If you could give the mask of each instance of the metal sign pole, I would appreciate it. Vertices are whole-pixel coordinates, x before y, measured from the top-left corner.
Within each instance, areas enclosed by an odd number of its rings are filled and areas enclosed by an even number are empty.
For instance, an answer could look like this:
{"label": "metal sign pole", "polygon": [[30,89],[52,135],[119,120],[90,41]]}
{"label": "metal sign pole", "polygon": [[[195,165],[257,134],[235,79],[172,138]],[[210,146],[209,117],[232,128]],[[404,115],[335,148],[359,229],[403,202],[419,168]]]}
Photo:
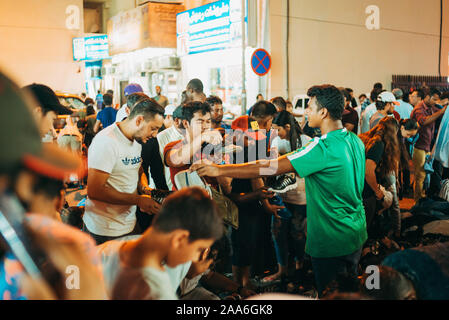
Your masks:
{"label": "metal sign pole", "polygon": [[241,3],[241,9],[242,31],[242,95],[241,100],[242,106],[241,104],[242,115],[246,115],[246,106],[247,102],[246,95],[246,84],[245,86],[246,80],[245,60],[246,38],[245,17],[245,4],[246,0],[242,0]]}

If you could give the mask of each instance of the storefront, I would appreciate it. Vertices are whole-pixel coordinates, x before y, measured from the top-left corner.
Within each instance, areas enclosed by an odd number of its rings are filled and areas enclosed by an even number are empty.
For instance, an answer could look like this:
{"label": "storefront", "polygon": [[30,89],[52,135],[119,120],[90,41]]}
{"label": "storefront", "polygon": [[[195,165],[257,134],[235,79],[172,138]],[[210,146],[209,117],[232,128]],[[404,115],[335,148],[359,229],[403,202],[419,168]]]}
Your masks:
{"label": "storefront", "polygon": [[163,94],[169,99],[169,103],[179,103],[179,94],[182,90],[180,80],[180,61],[176,54],[176,14],[184,10],[184,6],[179,4],[155,3],[149,2],[134,9],[123,12],[108,20],[109,52],[111,59],[103,64],[101,76],[104,90],[109,89],[114,90],[114,100],[121,105],[126,102],[123,93],[124,88],[130,83],[137,83],[141,85],[145,93],[151,97],[156,95],[154,86],[160,86]]}
{"label": "storefront", "polygon": [[91,36],[74,38],[72,39],[73,49],[73,57],[74,61],[84,61],[85,81],[85,90],[88,97],[96,97],[97,91],[102,89],[101,70],[103,65],[103,61],[106,63],[110,58],[108,51],[108,35],[93,35]]}
{"label": "storefront", "polygon": [[[182,76],[184,85],[192,78],[198,78],[202,80],[205,94],[218,95],[223,101],[225,111],[229,112],[237,116],[241,115],[242,92],[242,0],[221,0],[182,12],[177,15],[177,50],[182,62]],[[245,65],[247,101],[247,108],[253,104],[259,91],[259,78],[253,73],[249,64],[250,58],[254,48],[249,46],[246,40],[245,57]],[[245,11],[245,28],[247,31],[248,12],[246,4]],[[245,38],[248,39],[248,30]]]}

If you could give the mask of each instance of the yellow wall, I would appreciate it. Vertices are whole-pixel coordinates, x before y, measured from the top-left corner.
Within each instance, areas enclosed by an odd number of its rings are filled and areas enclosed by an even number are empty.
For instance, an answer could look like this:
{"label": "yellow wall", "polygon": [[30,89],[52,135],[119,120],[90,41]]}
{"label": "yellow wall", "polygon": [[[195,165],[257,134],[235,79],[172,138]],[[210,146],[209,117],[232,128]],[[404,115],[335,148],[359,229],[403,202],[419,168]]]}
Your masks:
{"label": "yellow wall", "polygon": [[[72,93],[79,93],[84,90],[84,63],[74,62],[72,52],[72,38],[83,36],[83,0],[23,0],[19,1],[0,1],[0,68],[10,75],[21,87],[33,82],[47,84],[55,90],[65,91]],[[66,9],[67,5],[77,5],[80,10],[80,30],[70,30],[66,28]]]}
{"label": "yellow wall", "polygon": [[[329,83],[354,89],[356,94],[370,91],[374,83],[381,81],[388,90],[391,85],[392,74],[438,75],[438,61],[440,0],[312,0],[290,0],[290,64],[289,68],[290,91],[289,98],[305,93],[309,87],[315,84]],[[286,95],[285,62],[286,0],[270,0],[269,16],[271,53],[273,59],[272,70],[270,74],[270,96]],[[444,16],[441,73],[447,76],[449,72],[448,64],[449,42],[449,0],[444,0]],[[366,28],[365,23],[367,16],[364,9],[370,5],[377,5],[380,9],[380,30],[371,31]]]}

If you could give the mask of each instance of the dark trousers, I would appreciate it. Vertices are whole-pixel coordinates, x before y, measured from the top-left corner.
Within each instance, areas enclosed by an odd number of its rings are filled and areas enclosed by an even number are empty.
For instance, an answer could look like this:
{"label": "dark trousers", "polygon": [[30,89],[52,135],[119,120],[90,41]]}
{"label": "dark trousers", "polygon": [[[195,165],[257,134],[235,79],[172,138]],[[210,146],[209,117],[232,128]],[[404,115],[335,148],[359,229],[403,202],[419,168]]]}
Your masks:
{"label": "dark trousers", "polygon": [[377,200],[374,194],[373,196],[363,199],[363,203],[365,211],[366,219],[367,230],[369,230],[372,222],[376,213]]}
{"label": "dark trousers", "polygon": [[117,239],[125,236],[141,234],[140,229],[137,223],[133,231],[127,234],[122,235],[118,236],[108,236],[98,235],[93,233],[89,231],[84,223],[83,222],[83,226],[82,231],[83,231],[88,234],[95,240],[97,246],[103,243],[108,241]]}
{"label": "dark trousers", "polygon": [[332,281],[337,280],[337,276],[340,274],[344,274],[350,277],[356,278],[357,274],[358,264],[360,259],[362,248],[353,253],[348,255],[338,257],[322,258],[312,258],[312,263],[316,286],[320,298],[321,298],[325,289]]}

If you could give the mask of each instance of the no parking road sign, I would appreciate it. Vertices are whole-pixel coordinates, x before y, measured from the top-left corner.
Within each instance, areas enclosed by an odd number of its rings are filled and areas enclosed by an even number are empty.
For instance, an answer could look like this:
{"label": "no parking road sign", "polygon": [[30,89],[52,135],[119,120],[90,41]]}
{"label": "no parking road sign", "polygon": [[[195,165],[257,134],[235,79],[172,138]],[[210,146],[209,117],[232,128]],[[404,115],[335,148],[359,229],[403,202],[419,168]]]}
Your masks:
{"label": "no parking road sign", "polygon": [[257,75],[262,76],[266,75],[269,71],[271,67],[271,58],[269,54],[266,50],[262,49],[259,49],[255,50],[251,58],[251,65],[253,70]]}

